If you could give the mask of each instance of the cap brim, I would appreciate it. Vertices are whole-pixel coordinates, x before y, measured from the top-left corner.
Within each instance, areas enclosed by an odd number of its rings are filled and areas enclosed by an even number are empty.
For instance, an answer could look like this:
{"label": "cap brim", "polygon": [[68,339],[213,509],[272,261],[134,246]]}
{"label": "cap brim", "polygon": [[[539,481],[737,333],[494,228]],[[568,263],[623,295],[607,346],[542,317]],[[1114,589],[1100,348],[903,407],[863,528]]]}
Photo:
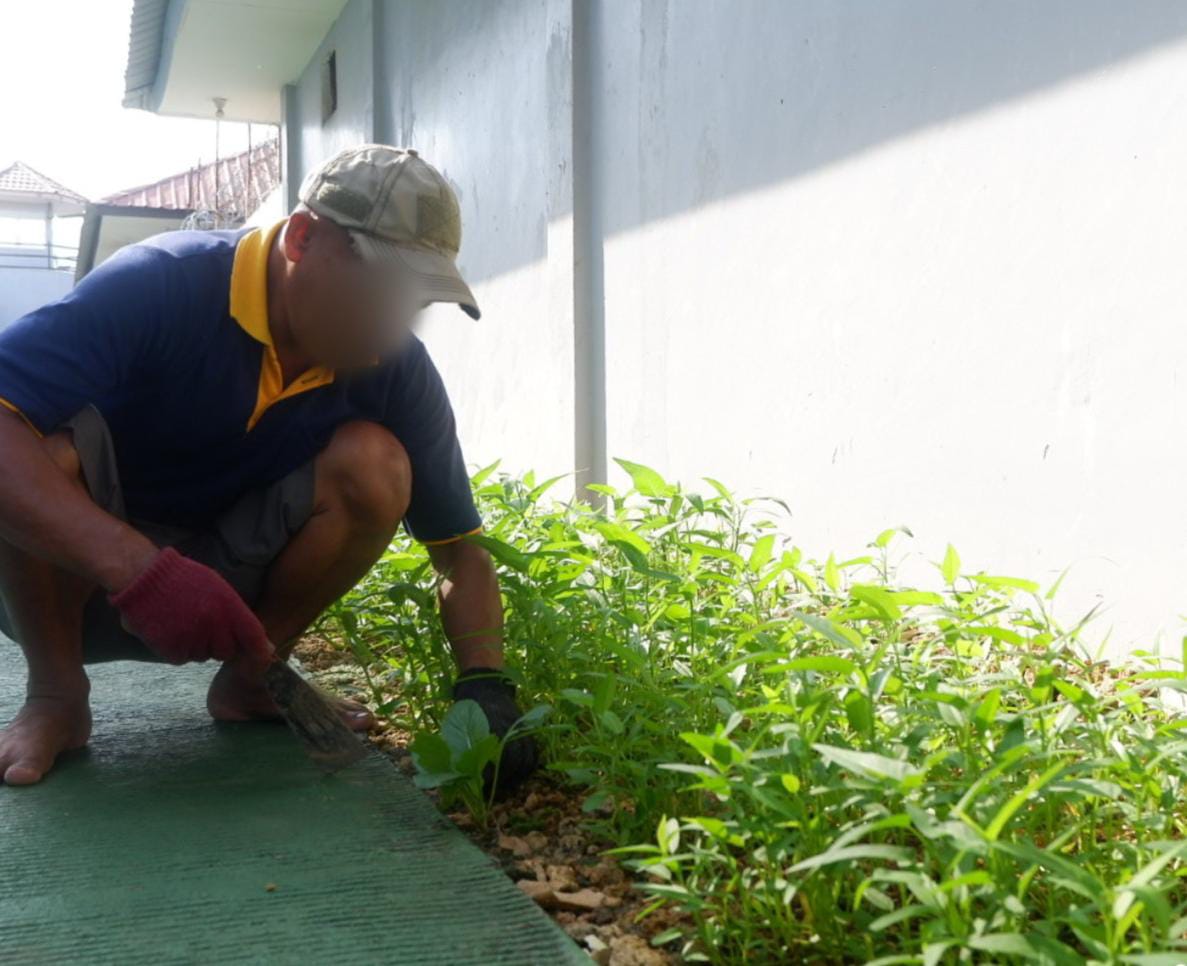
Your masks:
{"label": "cap brim", "polygon": [[394,261],[414,275],[420,287],[420,294],[423,302],[455,302],[474,319],[480,318],[480,311],[473,293],[458,271],[453,259],[436,252],[400,245],[387,239],[354,229],[348,229],[364,258],[370,261],[389,262]]}

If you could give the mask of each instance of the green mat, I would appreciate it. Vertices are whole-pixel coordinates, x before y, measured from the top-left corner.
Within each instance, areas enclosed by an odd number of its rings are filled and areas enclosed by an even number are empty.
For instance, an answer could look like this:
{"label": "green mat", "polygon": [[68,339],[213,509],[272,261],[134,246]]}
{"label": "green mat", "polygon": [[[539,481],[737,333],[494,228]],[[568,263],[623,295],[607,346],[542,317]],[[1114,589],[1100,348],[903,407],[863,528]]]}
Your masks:
{"label": "green mat", "polygon": [[[380,752],[328,777],[309,763],[283,724],[213,722],[205,712],[204,695],[216,664],[167,665],[122,661],[89,666],[95,727],[89,748],[65,753],[41,784],[0,788],[0,963],[19,964],[303,963],[588,964],[591,960]],[[0,724],[11,719],[23,699],[24,665],[15,645],[0,637]]]}

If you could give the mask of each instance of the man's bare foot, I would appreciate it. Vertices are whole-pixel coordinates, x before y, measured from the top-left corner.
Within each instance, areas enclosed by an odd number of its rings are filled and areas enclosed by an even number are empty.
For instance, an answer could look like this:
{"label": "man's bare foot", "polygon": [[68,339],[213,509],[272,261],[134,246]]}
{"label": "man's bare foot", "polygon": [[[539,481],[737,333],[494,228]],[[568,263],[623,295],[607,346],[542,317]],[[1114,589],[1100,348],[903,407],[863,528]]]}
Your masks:
{"label": "man's bare foot", "polygon": [[[283,720],[283,716],[263,685],[240,671],[232,662],[225,662],[211,681],[207,696],[207,708],[212,717],[218,720],[242,721],[247,720]],[[370,710],[357,702],[329,694],[323,691],[327,697],[339,710],[345,725],[356,731],[366,731],[375,725],[376,719]]]}
{"label": "man's bare foot", "polygon": [[13,720],[0,733],[0,776],[5,784],[22,785],[37,783],[50,769],[60,751],[85,746],[91,734],[92,720],[87,694],[77,696],[35,696],[29,698]]}

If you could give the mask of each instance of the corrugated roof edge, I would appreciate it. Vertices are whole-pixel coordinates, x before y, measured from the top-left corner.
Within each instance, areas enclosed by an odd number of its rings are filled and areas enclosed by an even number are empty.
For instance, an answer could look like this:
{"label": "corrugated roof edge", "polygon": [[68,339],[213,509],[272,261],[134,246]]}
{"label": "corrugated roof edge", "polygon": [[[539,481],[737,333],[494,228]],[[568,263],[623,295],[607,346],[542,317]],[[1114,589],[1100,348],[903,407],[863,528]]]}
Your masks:
{"label": "corrugated roof edge", "polygon": [[165,29],[170,0],[134,0],[130,22],[128,52],[125,73],[125,93],[121,103],[125,107],[154,111],[157,105],[154,95],[161,63]]}

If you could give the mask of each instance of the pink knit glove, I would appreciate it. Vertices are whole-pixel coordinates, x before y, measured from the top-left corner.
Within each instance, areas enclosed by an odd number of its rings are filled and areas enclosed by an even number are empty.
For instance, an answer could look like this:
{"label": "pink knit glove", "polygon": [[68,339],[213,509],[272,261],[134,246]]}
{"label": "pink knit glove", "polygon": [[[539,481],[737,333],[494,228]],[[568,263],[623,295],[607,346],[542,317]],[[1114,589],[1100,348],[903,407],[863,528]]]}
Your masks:
{"label": "pink knit glove", "polygon": [[107,598],[120,612],[123,626],[171,664],[180,664],[212,658],[223,662],[240,655],[265,665],[275,653],[261,622],[229,583],[213,569],[181,554],[171,546],[158,551],[147,568],[122,590]]}

